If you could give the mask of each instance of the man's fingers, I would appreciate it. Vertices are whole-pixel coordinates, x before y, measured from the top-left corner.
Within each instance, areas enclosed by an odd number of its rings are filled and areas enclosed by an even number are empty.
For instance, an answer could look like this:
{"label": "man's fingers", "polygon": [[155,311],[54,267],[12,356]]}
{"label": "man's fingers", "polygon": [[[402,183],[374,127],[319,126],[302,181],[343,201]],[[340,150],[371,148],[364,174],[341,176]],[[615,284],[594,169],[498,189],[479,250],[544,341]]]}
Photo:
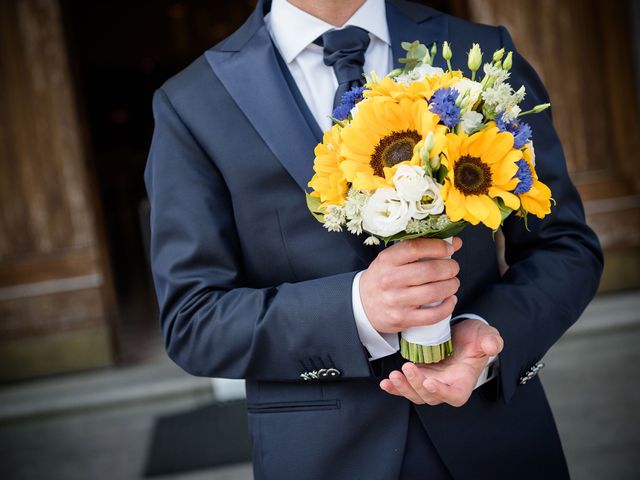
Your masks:
{"label": "man's fingers", "polygon": [[435,259],[431,260],[411,263],[405,265],[397,266],[388,273],[388,280],[392,287],[399,288],[417,286],[450,279],[456,277],[460,270],[458,262],[452,259]]}
{"label": "man's fingers", "polygon": [[398,290],[393,294],[398,305],[402,305],[408,307],[417,307],[421,305],[434,303],[445,299],[457,293],[460,283],[459,279],[456,277],[447,280],[416,286],[406,288]]}
{"label": "man's fingers", "polygon": [[443,403],[446,403],[452,406],[457,407],[464,405],[470,396],[470,393],[452,385],[448,385],[434,378],[430,377],[423,381],[423,388],[433,397]]}
{"label": "man's fingers", "polygon": [[504,346],[504,341],[496,329],[488,325],[484,325],[479,332],[480,336],[480,347],[483,353],[488,356],[494,356],[499,354],[502,350]]}
{"label": "man's fingers", "polygon": [[430,400],[430,395],[423,385],[424,375],[420,371],[416,365],[410,362],[406,362],[402,367],[402,370],[406,377],[409,383],[415,392],[419,395],[423,402]]}
{"label": "man's fingers", "polygon": [[402,396],[414,403],[419,404],[425,404],[424,400],[417,394],[406,379],[404,374],[394,369],[389,375],[389,379],[385,379],[380,383],[380,387],[388,393],[398,396]]}
{"label": "man's fingers", "polygon": [[422,309],[417,308],[405,312],[403,322],[403,328],[416,326],[431,325],[436,323],[449,316],[453,311],[458,300],[457,297],[454,295],[447,298],[439,305]]}

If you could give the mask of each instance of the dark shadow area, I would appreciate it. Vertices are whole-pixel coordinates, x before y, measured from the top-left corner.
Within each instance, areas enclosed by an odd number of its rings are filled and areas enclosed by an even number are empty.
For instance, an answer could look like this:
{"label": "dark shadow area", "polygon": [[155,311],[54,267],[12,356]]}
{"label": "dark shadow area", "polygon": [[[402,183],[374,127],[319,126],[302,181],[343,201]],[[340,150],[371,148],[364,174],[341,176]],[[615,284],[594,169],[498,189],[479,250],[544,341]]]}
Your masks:
{"label": "dark shadow area", "polygon": [[248,432],[245,400],[239,400],[212,404],[179,414],[160,417],[154,427],[144,474],[147,477],[200,469],[205,469],[242,462],[251,461],[251,450]]}

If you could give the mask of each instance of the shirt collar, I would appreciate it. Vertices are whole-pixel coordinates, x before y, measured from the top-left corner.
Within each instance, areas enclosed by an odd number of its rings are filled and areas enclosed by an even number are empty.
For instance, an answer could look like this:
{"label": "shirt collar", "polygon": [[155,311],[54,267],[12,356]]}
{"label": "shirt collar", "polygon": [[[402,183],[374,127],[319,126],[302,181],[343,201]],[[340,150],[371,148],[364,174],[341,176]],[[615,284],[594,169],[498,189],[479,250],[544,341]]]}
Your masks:
{"label": "shirt collar", "polygon": [[[336,27],[296,7],[285,0],[273,0],[271,10],[265,18],[267,27],[286,63],[289,63],[320,35]],[[341,28],[348,26],[356,26],[366,30],[385,43],[390,46],[390,37],[387,24],[385,0],[367,0]]]}

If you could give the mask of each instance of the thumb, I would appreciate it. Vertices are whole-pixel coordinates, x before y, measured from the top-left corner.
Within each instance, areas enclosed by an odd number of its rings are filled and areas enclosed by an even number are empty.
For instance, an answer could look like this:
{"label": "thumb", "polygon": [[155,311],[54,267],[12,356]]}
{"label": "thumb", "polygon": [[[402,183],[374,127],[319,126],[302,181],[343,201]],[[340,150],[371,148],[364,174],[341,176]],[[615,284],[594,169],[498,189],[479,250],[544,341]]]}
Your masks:
{"label": "thumb", "polygon": [[494,356],[499,354],[502,350],[504,345],[504,341],[495,328],[490,327],[485,330],[481,336],[481,341],[480,343],[482,352],[487,356]]}

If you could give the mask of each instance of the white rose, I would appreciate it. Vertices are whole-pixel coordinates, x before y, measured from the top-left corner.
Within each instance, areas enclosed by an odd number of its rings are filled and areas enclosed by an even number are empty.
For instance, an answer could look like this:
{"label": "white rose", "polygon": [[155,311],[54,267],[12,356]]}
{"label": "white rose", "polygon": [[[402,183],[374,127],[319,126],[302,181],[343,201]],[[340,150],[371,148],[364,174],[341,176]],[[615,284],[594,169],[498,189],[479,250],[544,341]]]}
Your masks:
{"label": "white rose", "polygon": [[469,134],[471,133],[480,126],[483,120],[483,115],[478,112],[470,110],[466,112],[462,115],[460,124],[465,134]]}
{"label": "white rose", "polygon": [[409,203],[399,197],[395,189],[391,188],[385,188],[376,190],[368,200],[363,209],[363,229],[372,234],[384,237],[391,236],[404,230],[411,217]]}
{"label": "white rose", "polygon": [[442,186],[430,177],[425,176],[428,185],[426,189],[424,190],[423,195],[418,201],[410,203],[410,212],[412,217],[419,220],[423,219],[429,215],[436,215],[441,214],[444,210],[444,202],[440,192]]}
{"label": "white rose", "polygon": [[469,105],[474,105],[480,97],[483,89],[482,85],[478,82],[473,81],[469,79],[463,78],[453,85],[453,88],[457,90],[460,96],[466,95],[465,101]]}
{"label": "white rose", "polygon": [[419,166],[413,166],[405,164],[401,164],[396,171],[393,180],[398,196],[402,199],[408,201],[419,201],[424,195],[425,190],[428,188],[429,184],[423,168]]}

